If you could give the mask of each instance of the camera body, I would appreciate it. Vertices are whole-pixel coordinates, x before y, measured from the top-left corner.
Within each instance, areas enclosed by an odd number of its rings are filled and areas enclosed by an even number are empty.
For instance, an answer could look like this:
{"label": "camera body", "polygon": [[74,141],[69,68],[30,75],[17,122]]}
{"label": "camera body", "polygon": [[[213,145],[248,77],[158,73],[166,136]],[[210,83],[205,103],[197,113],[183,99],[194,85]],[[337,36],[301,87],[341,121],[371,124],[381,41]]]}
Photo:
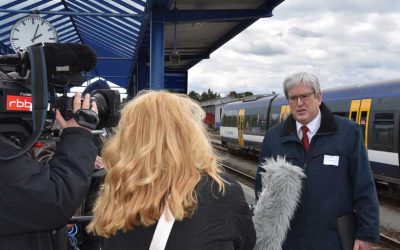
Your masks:
{"label": "camera body", "polygon": [[[71,87],[80,86],[86,79],[82,72],[88,71],[95,66],[97,58],[93,50],[85,45],[77,44],[38,44],[16,54],[0,56],[0,134],[11,140],[19,146],[23,147],[35,131],[39,129],[38,120],[42,120],[40,139],[48,140],[59,135],[59,130],[54,124],[55,119],[53,109],[59,109],[66,119],[70,119],[72,110],[72,97],[68,97],[67,93]],[[96,101],[100,122],[96,129],[115,127],[119,119],[120,94],[117,90],[105,89],[96,89],[90,88],[91,100]],[[37,108],[42,110],[45,115],[37,115]]]}
{"label": "camera body", "polygon": [[[23,143],[31,134],[33,127],[32,109],[33,107],[31,92],[23,89],[18,85],[11,82],[5,83],[0,81],[0,134],[5,135],[9,135],[17,139]],[[91,92],[91,101],[95,101],[98,107],[99,123],[96,129],[109,128],[114,127],[119,121],[120,94],[117,90],[105,89],[97,89]],[[58,108],[66,120],[73,118],[73,97],[69,97],[65,94],[57,93],[54,96],[50,95],[49,100],[45,123],[44,135],[54,134],[55,127],[53,126],[55,117],[54,116],[53,108]]]}
{"label": "camera body", "polygon": [[22,89],[16,82],[0,80],[0,121],[1,119],[0,128],[0,134],[9,138],[13,138],[19,140],[22,144],[31,134],[33,125],[32,120],[32,97],[30,92]]}

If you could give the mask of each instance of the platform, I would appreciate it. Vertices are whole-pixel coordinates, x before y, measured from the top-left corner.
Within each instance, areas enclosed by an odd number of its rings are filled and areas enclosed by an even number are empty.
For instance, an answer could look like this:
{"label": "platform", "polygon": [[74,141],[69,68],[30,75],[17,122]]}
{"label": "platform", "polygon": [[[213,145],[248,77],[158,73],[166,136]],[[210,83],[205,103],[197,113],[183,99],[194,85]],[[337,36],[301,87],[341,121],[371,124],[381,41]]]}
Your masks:
{"label": "platform", "polygon": [[255,198],[254,189],[251,188],[241,183],[239,184],[241,185],[245,195],[245,198],[248,204],[251,205],[249,204],[254,204],[255,202]]}

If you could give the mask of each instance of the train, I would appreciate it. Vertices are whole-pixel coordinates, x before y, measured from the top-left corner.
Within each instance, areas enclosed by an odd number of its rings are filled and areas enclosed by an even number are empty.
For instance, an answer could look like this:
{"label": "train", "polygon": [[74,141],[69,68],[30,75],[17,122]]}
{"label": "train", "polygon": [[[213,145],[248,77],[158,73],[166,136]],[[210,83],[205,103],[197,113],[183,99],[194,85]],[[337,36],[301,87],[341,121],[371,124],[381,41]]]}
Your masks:
{"label": "train", "polygon": [[[400,168],[399,164],[400,136],[400,79],[363,84],[360,84],[322,90],[323,101],[334,114],[348,118],[356,122],[360,125],[363,132],[364,139],[375,180],[387,186],[390,192],[400,194]],[[284,120],[290,113],[290,108],[284,95],[270,94],[272,95],[257,95],[224,105],[221,115],[220,135],[221,143],[230,150],[239,150],[246,153],[258,155],[264,136],[269,128]]]}

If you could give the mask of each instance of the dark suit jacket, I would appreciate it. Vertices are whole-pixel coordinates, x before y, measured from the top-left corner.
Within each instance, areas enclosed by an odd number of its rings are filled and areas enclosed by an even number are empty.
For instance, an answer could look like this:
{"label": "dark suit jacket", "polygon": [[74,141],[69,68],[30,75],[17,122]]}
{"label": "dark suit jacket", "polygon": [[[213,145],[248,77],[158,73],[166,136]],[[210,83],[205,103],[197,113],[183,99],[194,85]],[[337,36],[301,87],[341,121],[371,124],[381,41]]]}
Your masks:
{"label": "dark suit jacket", "polygon": [[[82,128],[67,128],[63,132],[53,159],[46,163],[31,159],[28,155],[23,155],[14,159],[0,162],[0,249],[15,250],[42,250],[53,249],[54,245],[52,231],[66,224],[83,201],[90,183],[91,176],[97,151],[91,133]],[[6,155],[15,150],[12,146],[0,142],[0,154]]]}

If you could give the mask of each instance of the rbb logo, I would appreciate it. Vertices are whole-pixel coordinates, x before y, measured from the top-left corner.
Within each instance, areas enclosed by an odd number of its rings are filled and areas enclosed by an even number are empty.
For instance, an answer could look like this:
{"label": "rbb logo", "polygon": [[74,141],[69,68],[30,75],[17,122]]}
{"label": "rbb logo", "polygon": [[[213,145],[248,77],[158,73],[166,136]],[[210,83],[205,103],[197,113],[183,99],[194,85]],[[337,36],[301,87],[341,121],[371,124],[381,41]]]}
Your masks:
{"label": "rbb logo", "polygon": [[28,96],[15,96],[9,95],[7,96],[6,105],[6,110],[9,111],[31,111],[32,109],[32,97]]}

